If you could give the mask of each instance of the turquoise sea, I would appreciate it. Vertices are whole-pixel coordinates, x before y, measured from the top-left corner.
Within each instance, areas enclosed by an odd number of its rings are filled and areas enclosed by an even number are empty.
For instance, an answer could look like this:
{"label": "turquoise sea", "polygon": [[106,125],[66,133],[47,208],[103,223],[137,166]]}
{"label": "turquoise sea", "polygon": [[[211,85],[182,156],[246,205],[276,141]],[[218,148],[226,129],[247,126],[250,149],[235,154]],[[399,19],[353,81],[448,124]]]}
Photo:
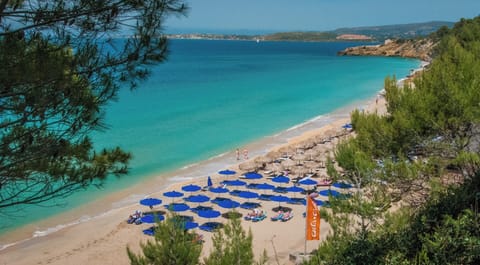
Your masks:
{"label": "turquoise sea", "polygon": [[[311,119],[356,102],[371,98],[382,89],[384,79],[387,75],[401,77],[408,75],[410,70],[420,66],[420,61],[412,59],[369,57],[338,57],[335,52],[351,46],[364,45],[357,42],[331,42],[325,43],[303,42],[266,42],[189,40],[171,40],[169,59],[164,64],[153,67],[151,77],[135,90],[123,89],[120,93],[119,100],[109,105],[105,115],[109,129],[103,132],[96,132],[93,136],[98,148],[117,145],[134,154],[130,175],[121,179],[111,178],[102,190],[94,189],[76,194],[64,200],[54,201],[59,206],[49,207],[26,207],[19,209],[15,215],[1,217],[0,235],[73,208],[109,193],[121,190],[152,177],[228,152],[258,139],[279,133]],[[0,250],[5,242],[0,239]],[[39,230],[49,229],[40,226]]]}

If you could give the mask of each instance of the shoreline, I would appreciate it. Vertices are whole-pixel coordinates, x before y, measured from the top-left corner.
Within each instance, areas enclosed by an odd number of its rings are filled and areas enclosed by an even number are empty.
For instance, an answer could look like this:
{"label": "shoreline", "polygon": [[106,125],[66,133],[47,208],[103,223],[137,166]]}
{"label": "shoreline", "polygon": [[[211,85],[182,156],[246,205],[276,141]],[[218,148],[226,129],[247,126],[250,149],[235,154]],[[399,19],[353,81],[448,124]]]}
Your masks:
{"label": "shoreline", "polygon": [[[60,264],[69,263],[71,255],[81,255],[93,246],[107,242],[115,241],[116,250],[121,257],[126,258],[126,253],[125,249],[128,244],[134,252],[139,252],[139,243],[146,239],[141,233],[140,226],[130,226],[125,223],[126,218],[135,208],[139,208],[138,200],[148,196],[152,196],[168,189],[177,188],[189,183],[196,183],[202,186],[206,183],[206,176],[210,175],[216,184],[221,177],[215,172],[227,168],[238,169],[239,164],[245,160],[237,161],[233,150],[199,162],[187,165],[179,169],[153,177],[146,181],[108,195],[100,199],[43,221],[35,228],[31,224],[0,236],[4,238],[15,239],[15,234],[24,236],[30,234],[29,238],[6,244],[0,250],[3,257],[0,261],[7,265],[9,262],[22,260],[23,264],[32,264],[21,254],[28,250],[33,254],[32,259],[46,260],[50,263]],[[384,105],[384,101],[375,105],[375,100],[381,92],[380,88],[375,97],[364,100],[353,102],[330,113],[318,116],[273,135],[264,137],[244,146],[249,150],[250,160],[254,160],[256,157],[265,155],[272,150],[276,150],[325,133],[329,129],[338,127],[349,121],[351,111],[358,108],[370,111]],[[270,241],[264,237],[256,235],[262,232],[254,228],[263,228],[272,222],[266,220],[260,225],[253,225],[255,253],[266,248],[271,259],[273,255],[269,241],[273,246],[273,236]],[[83,217],[74,219],[66,225],[58,225],[58,220],[67,220],[72,211]],[[93,264],[100,264],[100,260],[94,259],[87,253],[85,257],[74,259],[83,263],[87,261]],[[290,249],[286,249],[277,245],[277,251],[282,255],[281,259],[285,260]],[[297,210],[297,216],[287,225],[294,224],[302,226],[302,218]],[[326,237],[329,226],[322,220],[322,239]],[[32,237],[32,230],[38,231],[38,227],[43,227],[44,234],[39,233]],[[309,250],[315,249],[319,242],[308,243]],[[211,243],[208,239],[204,247],[204,252],[210,250]],[[123,240],[114,240],[118,234],[123,234]],[[294,243],[303,249],[304,241]],[[82,235],[82,231],[87,231],[93,235]],[[282,235],[273,234],[277,239],[282,239]],[[92,210],[97,208],[97,212],[90,217]],[[122,260],[116,261],[123,265]],[[284,240],[290,240],[287,236]],[[69,242],[72,238],[74,242]]]}
{"label": "shoreline", "polygon": [[[3,257],[0,261],[6,264],[13,261],[23,260],[21,264],[31,264],[31,261],[21,255],[26,251],[33,252],[36,258],[49,260],[47,263],[60,264],[70,262],[69,257],[75,252],[101,242],[106,238],[120,232],[128,234],[130,238],[125,241],[117,240],[124,243],[116,248],[122,258],[127,258],[125,249],[128,244],[135,252],[139,252],[139,243],[146,239],[139,229],[144,226],[137,226],[127,225],[125,221],[128,214],[138,208],[143,209],[138,204],[138,200],[147,196],[158,196],[162,191],[178,188],[189,183],[194,183],[201,185],[205,184],[207,175],[211,175],[216,185],[222,177],[215,173],[223,168],[232,168],[238,170],[238,166],[245,160],[236,161],[234,151],[215,156],[205,161],[186,166],[172,172],[167,173],[125,190],[120,191],[100,199],[103,203],[116,202],[122,204],[122,198],[127,201],[134,200],[134,204],[127,203],[119,207],[81,221],[75,221],[68,225],[53,229],[52,232],[18,241],[0,250]],[[292,127],[276,135],[265,137],[246,146],[250,152],[249,161],[266,154],[270,151],[293,145],[307,139],[323,133],[328,130],[342,125],[349,121],[349,113],[356,108],[367,108],[367,106],[375,105],[375,97],[367,100],[355,102],[348,106],[339,109],[327,115],[321,115],[303,123]],[[259,227],[256,222],[252,227],[244,227],[252,229],[254,236],[255,253],[267,249],[270,258],[273,258],[272,245],[273,241],[265,241],[264,237],[255,236],[260,233],[256,228],[264,229],[265,224],[271,224],[270,220],[265,220]],[[290,251],[275,245],[281,259],[286,260]],[[67,243],[73,237],[80,237],[83,230],[93,234],[92,238],[96,236],[103,239],[92,239],[88,236],[83,235],[75,242]],[[304,220],[297,209],[295,226],[303,227]],[[322,220],[322,240],[326,237],[330,226]],[[86,205],[78,207],[73,211],[83,211],[99,201],[95,201]],[[316,248],[318,241],[308,242],[308,247],[310,251]],[[209,239],[204,246],[204,255],[212,247]],[[298,249],[303,249],[304,241],[294,242]],[[281,234],[273,234],[274,237],[283,240],[289,240],[289,238],[283,238]],[[109,232],[105,234],[95,232],[100,228],[107,228],[101,230]],[[149,193],[145,189],[150,190],[152,186],[157,186],[156,190]],[[56,252],[55,258],[47,258],[51,252]],[[70,249],[65,251],[60,250],[60,254],[55,251],[66,247]],[[59,216],[54,216],[48,220],[58,220]],[[97,265],[106,261],[95,260]],[[131,242],[132,238],[136,238],[136,244]],[[82,247],[73,247],[79,243]],[[144,191],[144,193],[135,193],[139,191]],[[288,224],[295,224],[290,220]],[[7,256],[12,259],[5,260]],[[205,176],[204,172],[210,172]],[[60,215],[68,215],[67,212]],[[54,263],[55,259],[60,263]],[[232,163],[226,164],[227,160]],[[95,261],[89,259],[90,263]],[[11,233],[19,232],[16,230]]]}
{"label": "shoreline", "polygon": [[[210,175],[214,177],[218,171],[225,168],[238,167],[244,160],[236,161],[234,149],[231,151],[222,153],[201,161],[187,165],[175,170],[158,174],[153,174],[147,180],[125,189],[116,191],[93,201],[35,223],[26,225],[0,235],[0,253],[9,248],[38,238],[47,237],[52,234],[76,225],[92,221],[128,207],[137,206],[139,200],[167,189],[173,185],[203,179]],[[263,137],[244,146],[249,152],[249,161],[266,154],[270,151],[289,144],[291,140],[307,132],[311,132],[321,127],[326,126],[339,119],[347,121],[352,110],[359,107],[363,108],[374,99],[357,101],[347,106],[342,107],[330,113],[320,115],[275,134]],[[3,241],[10,238],[8,242]]]}

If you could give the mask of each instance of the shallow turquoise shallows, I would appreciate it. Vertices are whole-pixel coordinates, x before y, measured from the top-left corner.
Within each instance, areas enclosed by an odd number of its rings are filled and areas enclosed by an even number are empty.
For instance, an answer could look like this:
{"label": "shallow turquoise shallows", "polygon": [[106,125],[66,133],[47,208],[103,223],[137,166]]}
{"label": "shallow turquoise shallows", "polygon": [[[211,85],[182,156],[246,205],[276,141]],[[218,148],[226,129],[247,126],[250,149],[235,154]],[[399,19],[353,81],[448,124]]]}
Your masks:
{"label": "shallow turquoise shallows", "polygon": [[278,133],[312,118],[329,112],[357,101],[371,98],[382,88],[384,79],[387,75],[401,77],[406,76],[410,70],[419,66],[420,61],[411,59],[368,57],[338,57],[336,52],[350,46],[356,46],[362,43],[334,42],[324,43],[286,42],[210,41],[204,40],[171,40],[169,61],[152,69],[152,76],[134,91],[122,89],[118,101],[108,106],[106,119],[109,129],[92,135],[98,148],[117,145],[133,153],[134,158],[131,164],[131,177],[112,178],[102,190],[94,189],[76,194],[63,201],[56,201],[63,206],[55,207],[25,207],[21,209],[23,215],[16,218],[7,218],[2,216],[1,233],[72,208],[111,192],[122,189],[156,174],[173,170],[209,158],[260,138]]}

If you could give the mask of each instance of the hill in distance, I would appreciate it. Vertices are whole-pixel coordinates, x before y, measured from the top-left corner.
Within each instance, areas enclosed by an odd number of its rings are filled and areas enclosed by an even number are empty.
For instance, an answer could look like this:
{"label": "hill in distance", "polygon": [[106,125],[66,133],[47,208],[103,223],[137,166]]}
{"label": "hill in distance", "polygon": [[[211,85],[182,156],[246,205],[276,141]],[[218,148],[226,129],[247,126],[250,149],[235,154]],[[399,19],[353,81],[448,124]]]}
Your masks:
{"label": "hill in distance", "polygon": [[439,21],[434,21],[432,22],[419,23],[405,24],[391,25],[368,27],[341,28],[334,30],[333,33],[338,35],[347,34],[355,34],[369,36],[376,40],[381,41],[388,39],[413,39],[419,37],[423,37],[427,36],[436,31],[441,27],[446,26],[449,28],[453,27],[454,23],[453,22]]}
{"label": "hill in distance", "polygon": [[168,34],[167,37],[173,38],[196,39],[215,39],[238,40],[256,40],[279,41],[329,41],[348,40],[371,41],[383,41],[387,39],[414,39],[420,37],[424,37],[436,31],[443,26],[452,27],[454,22],[435,21],[431,22],[406,24],[364,27],[346,28],[340,28],[332,31],[318,32],[313,31],[303,32],[282,32],[262,35],[230,34],[193,33],[185,34]]}

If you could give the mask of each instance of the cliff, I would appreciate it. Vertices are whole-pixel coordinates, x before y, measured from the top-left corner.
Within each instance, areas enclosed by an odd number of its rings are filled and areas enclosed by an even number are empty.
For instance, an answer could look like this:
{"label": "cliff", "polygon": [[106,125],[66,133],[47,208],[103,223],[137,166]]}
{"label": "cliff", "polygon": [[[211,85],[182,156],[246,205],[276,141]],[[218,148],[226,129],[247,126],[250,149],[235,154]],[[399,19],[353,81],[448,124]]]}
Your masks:
{"label": "cliff", "polygon": [[348,48],[337,53],[340,55],[363,56],[386,56],[401,57],[416,58],[420,59],[424,61],[431,61],[432,53],[436,43],[429,39],[422,39],[420,40],[397,40],[393,41],[389,40],[385,41],[384,44],[379,45],[363,46],[354,47]]}

